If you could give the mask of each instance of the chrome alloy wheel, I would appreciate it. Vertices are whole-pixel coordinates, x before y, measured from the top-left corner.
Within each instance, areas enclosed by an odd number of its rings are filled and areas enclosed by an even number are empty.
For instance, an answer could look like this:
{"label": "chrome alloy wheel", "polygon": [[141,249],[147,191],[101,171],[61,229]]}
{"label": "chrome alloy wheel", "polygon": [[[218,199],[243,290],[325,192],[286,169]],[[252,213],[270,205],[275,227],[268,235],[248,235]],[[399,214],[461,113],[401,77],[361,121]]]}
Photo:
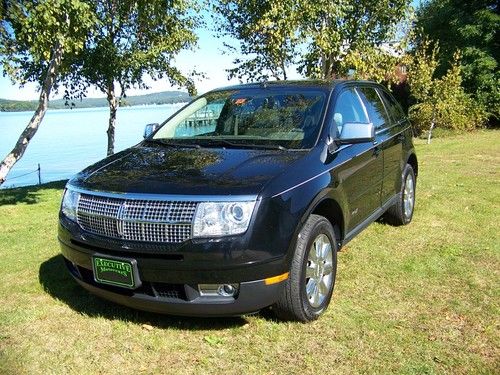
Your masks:
{"label": "chrome alloy wheel", "polygon": [[306,285],[305,287],[308,300],[313,308],[317,308],[322,305],[322,304],[328,296],[333,282],[333,264],[332,245],[330,239],[324,234],[319,234],[313,242],[309,251],[306,268]]}
{"label": "chrome alloy wheel", "polygon": [[408,173],[406,177],[404,190],[403,193],[403,200],[404,214],[407,219],[411,218],[413,211],[415,198],[414,179],[412,174]]}

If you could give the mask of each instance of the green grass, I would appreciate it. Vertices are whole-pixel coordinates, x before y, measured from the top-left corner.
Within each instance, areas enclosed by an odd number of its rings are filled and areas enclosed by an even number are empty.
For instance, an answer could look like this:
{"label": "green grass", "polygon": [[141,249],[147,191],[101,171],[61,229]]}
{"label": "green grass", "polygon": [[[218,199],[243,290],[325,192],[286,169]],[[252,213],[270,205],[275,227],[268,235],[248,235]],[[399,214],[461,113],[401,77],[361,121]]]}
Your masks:
{"label": "green grass", "polygon": [[500,373],[500,242],[499,238],[500,172],[500,131],[484,131],[476,133],[435,140],[429,146],[418,140],[417,148],[420,165],[415,216],[412,225],[396,228],[380,223],[373,224],[340,252],[337,283],[331,306],[323,317],[312,324],[282,323],[265,314],[229,319],[199,319],[172,317],[139,312],[98,299],[77,286],[64,269],[57,242],[57,216],[62,189],[61,183],[0,192],[0,373],[107,373],[244,374],[253,373],[276,374],[359,373],[438,374]]}

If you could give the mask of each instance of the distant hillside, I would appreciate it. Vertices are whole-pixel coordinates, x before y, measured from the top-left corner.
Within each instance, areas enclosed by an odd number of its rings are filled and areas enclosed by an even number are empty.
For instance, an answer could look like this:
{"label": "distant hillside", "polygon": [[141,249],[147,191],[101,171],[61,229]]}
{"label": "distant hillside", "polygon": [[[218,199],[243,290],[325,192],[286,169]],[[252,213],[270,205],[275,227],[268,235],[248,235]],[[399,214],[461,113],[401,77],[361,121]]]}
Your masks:
{"label": "distant hillside", "polygon": [[[155,93],[137,96],[128,96],[122,99],[122,106],[148,105],[155,104],[170,104],[190,101],[191,98],[188,93],[177,91],[164,91],[166,92]],[[79,99],[66,105],[65,100],[59,99],[50,101],[49,106],[50,109],[81,108],[104,107],[108,105],[106,98],[85,98],[80,101]],[[38,101],[21,101],[4,99],[0,99],[0,111],[34,111],[38,105]]]}

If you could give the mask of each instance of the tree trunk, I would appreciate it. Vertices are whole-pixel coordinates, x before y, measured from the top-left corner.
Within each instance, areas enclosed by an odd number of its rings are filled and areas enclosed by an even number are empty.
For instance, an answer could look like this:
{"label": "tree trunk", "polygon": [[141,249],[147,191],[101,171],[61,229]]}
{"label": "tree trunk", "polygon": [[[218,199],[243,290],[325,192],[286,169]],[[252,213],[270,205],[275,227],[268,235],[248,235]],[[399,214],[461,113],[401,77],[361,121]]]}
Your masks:
{"label": "tree trunk", "polygon": [[334,64],[333,60],[333,56],[334,55],[331,54],[327,55],[322,55],[321,60],[321,67],[322,77],[320,78],[327,79],[332,79],[333,76],[332,71],[333,64]]}
{"label": "tree trunk", "polygon": [[431,142],[432,132],[435,126],[435,108],[434,108],[432,113],[432,117],[431,124],[428,135],[427,144],[430,144]]}
{"label": "tree trunk", "polygon": [[283,79],[286,80],[287,80],[286,65],[284,60],[282,60],[281,63],[281,67],[283,74]]}
{"label": "tree trunk", "polygon": [[114,152],[115,128],[116,122],[116,115],[119,103],[117,96],[116,98],[114,83],[112,82],[108,84],[107,95],[107,99],[109,107],[110,112],[108,129],[107,130],[107,155],[109,156],[113,154]]}
{"label": "tree trunk", "polygon": [[0,164],[0,186],[4,183],[7,175],[12,168],[25,152],[29,143],[37,131],[43,119],[48,107],[50,92],[56,80],[57,74],[62,60],[63,50],[61,46],[58,44],[53,48],[52,55],[40,93],[38,106],[27,126],[21,134],[15,146],[12,150],[3,160]]}

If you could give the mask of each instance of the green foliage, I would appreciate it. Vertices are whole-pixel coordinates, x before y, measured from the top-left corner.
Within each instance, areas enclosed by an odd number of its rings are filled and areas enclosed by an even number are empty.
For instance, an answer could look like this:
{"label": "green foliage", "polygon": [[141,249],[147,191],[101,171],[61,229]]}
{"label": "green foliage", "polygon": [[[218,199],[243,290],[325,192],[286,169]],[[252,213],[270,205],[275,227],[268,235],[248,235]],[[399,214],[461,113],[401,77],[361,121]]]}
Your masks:
{"label": "green foliage", "polygon": [[[309,77],[333,78],[347,76],[350,69],[359,69],[372,63],[375,58],[377,64],[389,54],[379,53],[380,44],[395,39],[398,24],[407,17],[410,6],[410,1],[404,0],[384,0],[378,1],[366,0],[333,2],[328,0],[311,1],[301,2],[301,32],[306,44],[306,52],[300,62],[300,71]],[[364,74],[368,73],[368,69],[364,69]]]}
{"label": "green foliage", "polygon": [[[297,29],[297,13],[298,1],[284,1],[278,2],[271,0],[216,0],[213,4],[213,15],[217,23],[217,31],[221,34],[229,36],[239,41],[239,54],[243,56],[234,60],[235,67],[228,70],[229,78],[238,77],[241,81],[245,78],[249,80],[266,80],[270,78],[287,79],[287,68],[294,62],[298,40]],[[230,50],[236,51],[235,46],[227,45]]]}
{"label": "green foliage", "polygon": [[414,56],[410,58],[408,70],[408,82],[410,89],[410,94],[416,103],[409,110],[409,115],[417,132],[421,134],[427,130],[432,131],[433,127],[458,131],[472,130],[482,126],[485,120],[485,115],[481,105],[477,104],[470,95],[465,92],[462,86],[460,55],[456,53],[449,69],[443,77],[439,78],[434,77],[439,63],[436,57],[439,53],[439,49],[436,44],[431,49],[429,41],[422,41],[421,48],[417,49]]}
{"label": "green foliage", "polygon": [[106,93],[111,85],[117,82],[121,87],[123,96],[131,86],[146,87],[143,78],[146,73],[154,79],[166,78],[174,85],[187,87],[191,94],[195,92],[194,84],[174,64],[174,56],[183,49],[191,48],[196,44],[197,38],[193,31],[198,23],[197,17],[192,14],[193,5],[190,0],[139,0],[88,0],[97,19],[97,33],[87,45],[82,57],[78,62],[80,67],[75,72],[72,82],[78,82],[82,76],[87,86],[94,85]]}
{"label": "green foliage", "polygon": [[346,70],[352,70],[352,78],[357,79],[370,80],[381,83],[398,83],[399,79],[396,67],[401,63],[404,52],[404,44],[398,44],[394,46],[390,52],[382,50],[381,48],[373,46],[369,46],[362,50],[353,50],[343,57],[339,64],[341,66],[342,76],[347,76]]}
{"label": "green foliage", "polygon": [[4,112],[27,111],[34,111],[37,107],[39,102],[35,101],[20,101],[12,100],[0,99],[0,112]]}
{"label": "green foliage", "polygon": [[33,0],[31,1],[4,1],[1,9],[0,24],[0,62],[4,72],[15,82],[23,84],[29,81],[42,83],[55,49],[60,48],[63,52],[63,60],[58,69],[59,76],[64,75],[71,71],[70,64],[72,57],[81,53],[86,41],[89,37],[95,20],[88,5],[82,0],[53,0],[39,1]]}
{"label": "green foliage", "polygon": [[465,90],[486,108],[491,119],[495,121],[500,121],[500,74],[498,68],[498,64],[500,53],[499,35],[500,25],[499,2],[491,0],[477,0],[473,1],[453,0],[429,0],[417,11],[417,25],[423,32],[425,37],[432,39],[439,43],[440,49],[437,58],[439,64],[435,74],[440,77],[446,74],[456,50],[460,50],[462,54],[461,63],[461,73]]}
{"label": "green foliage", "polygon": [[249,79],[286,78],[286,68],[295,63],[299,65],[299,71],[304,75],[311,78],[322,78],[345,77],[352,68],[360,76],[381,81],[393,74],[396,57],[381,50],[381,43],[395,39],[398,24],[409,17],[410,0],[384,0],[380,1],[362,0],[347,0],[334,2],[327,0],[299,0],[279,2],[271,1],[213,0],[215,10],[219,16],[218,30],[239,40],[239,46],[241,53],[248,57],[235,60],[236,68],[229,70],[230,76],[245,77]]}

